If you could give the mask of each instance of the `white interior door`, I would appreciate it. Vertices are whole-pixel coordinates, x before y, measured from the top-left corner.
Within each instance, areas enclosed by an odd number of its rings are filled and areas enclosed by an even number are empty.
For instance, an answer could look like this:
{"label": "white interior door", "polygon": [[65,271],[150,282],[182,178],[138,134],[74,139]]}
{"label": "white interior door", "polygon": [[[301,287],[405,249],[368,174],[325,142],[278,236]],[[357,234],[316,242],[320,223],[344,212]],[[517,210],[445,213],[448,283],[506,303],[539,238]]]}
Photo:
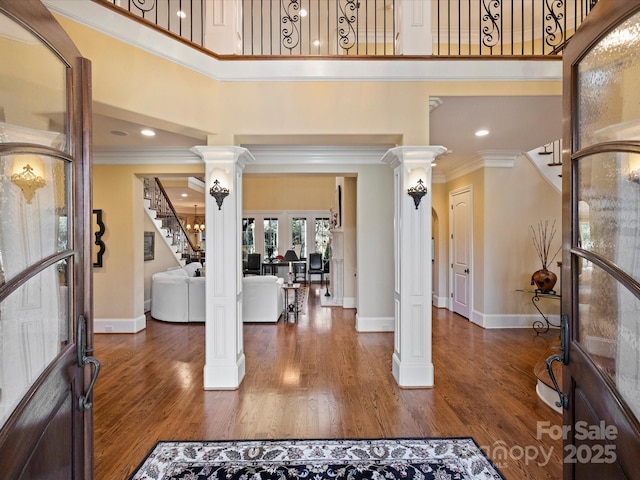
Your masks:
{"label": "white interior door", "polygon": [[469,319],[471,304],[471,266],[472,244],[472,191],[470,186],[450,193],[451,216],[450,221],[450,236],[451,246],[450,250],[451,262],[451,296],[452,302],[451,309],[456,313]]}

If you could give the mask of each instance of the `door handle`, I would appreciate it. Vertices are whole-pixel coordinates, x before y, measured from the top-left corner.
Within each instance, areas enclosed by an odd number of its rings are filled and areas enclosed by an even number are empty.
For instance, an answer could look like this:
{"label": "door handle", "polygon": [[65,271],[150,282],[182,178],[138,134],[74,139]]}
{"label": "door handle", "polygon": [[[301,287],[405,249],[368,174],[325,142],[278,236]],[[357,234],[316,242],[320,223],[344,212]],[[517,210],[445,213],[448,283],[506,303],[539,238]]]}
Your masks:
{"label": "door handle", "polygon": [[89,399],[91,395],[100,371],[101,365],[100,361],[96,358],[86,354],[90,352],[87,348],[86,329],[86,320],[83,315],[78,318],[78,323],[76,331],[76,340],[78,367],[83,369],[87,365],[93,365],[93,373],[88,387],[85,393],[79,397],[79,408],[82,410],[87,410],[91,408],[93,404]]}
{"label": "door handle", "polygon": [[466,268],[464,271],[464,273],[469,274],[470,272],[469,268]]}
{"label": "door handle", "polygon": [[562,392],[558,385],[555,375],[552,369],[552,364],[556,361],[561,361],[564,365],[568,365],[569,361],[569,348],[570,344],[569,337],[569,323],[567,314],[563,314],[561,317],[560,331],[561,343],[561,353],[550,356],[546,360],[546,367],[555,389],[559,396],[559,401],[554,404],[559,407],[566,409],[568,408],[568,396]]}

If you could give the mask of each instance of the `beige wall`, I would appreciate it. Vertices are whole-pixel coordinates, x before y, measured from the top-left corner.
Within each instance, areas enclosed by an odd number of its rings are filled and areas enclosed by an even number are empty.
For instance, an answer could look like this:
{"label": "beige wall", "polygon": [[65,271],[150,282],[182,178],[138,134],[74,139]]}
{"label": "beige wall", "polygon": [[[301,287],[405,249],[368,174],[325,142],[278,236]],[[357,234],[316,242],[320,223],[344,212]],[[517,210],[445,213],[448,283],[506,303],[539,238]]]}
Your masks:
{"label": "beige wall", "polygon": [[328,210],[334,204],[335,176],[331,175],[282,175],[272,174],[267,176],[259,176],[243,175],[243,210]]}
{"label": "beige wall", "polygon": [[120,319],[129,320],[144,316],[145,285],[145,263],[143,257],[143,233],[145,229],[145,213],[142,206],[143,193],[142,182],[139,177],[145,175],[153,176],[165,173],[180,173],[203,174],[203,165],[194,164],[179,166],[127,165],[123,166],[107,165],[93,165],[93,209],[103,209],[103,220],[105,224],[105,233],[102,238],[106,245],[106,249],[103,259],[103,267],[94,269],[94,314],[97,319]]}

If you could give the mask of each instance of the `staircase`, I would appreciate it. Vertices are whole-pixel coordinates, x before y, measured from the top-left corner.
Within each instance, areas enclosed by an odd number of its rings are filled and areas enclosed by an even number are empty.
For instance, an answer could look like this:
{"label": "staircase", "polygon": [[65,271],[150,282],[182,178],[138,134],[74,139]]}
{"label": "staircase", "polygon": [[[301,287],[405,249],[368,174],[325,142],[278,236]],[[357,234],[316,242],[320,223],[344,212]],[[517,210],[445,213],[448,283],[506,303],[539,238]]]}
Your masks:
{"label": "staircase", "polygon": [[155,225],[160,236],[174,254],[179,264],[184,265],[188,257],[189,259],[201,261],[201,252],[194,247],[162,185],[158,178],[146,178],[143,180],[144,186],[144,208],[146,213]]}
{"label": "staircase", "polygon": [[560,193],[562,192],[562,140],[557,140],[543,146],[527,152],[528,157],[540,172],[555,189]]}

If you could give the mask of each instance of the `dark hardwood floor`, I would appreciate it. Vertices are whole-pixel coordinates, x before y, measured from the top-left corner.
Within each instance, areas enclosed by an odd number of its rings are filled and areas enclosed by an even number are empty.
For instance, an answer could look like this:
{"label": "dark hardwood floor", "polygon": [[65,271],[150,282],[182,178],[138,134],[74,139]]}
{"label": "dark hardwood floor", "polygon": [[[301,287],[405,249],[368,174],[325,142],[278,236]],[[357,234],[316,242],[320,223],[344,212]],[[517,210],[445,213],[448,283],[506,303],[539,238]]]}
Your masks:
{"label": "dark hardwood floor", "polygon": [[562,475],[562,442],[545,434],[538,436],[538,425],[561,425],[561,417],[536,397],[534,366],[557,336],[555,330],[538,337],[532,329],[485,330],[448,311],[433,309],[433,358],[435,369],[435,387],[431,389],[400,389],[391,375],[393,333],[356,333],[354,310],[319,307],[320,287],[314,283],[309,296],[309,314],[301,317],[298,324],[245,324],[244,331],[246,374],[239,389],[232,391],[203,391],[204,324],[169,324],[148,319],[146,330],[136,334],[100,334],[95,336],[96,355],[104,365],[95,389],[95,460],[97,480],[126,480],[158,440],[272,439],[283,438],[364,438],[472,436],[495,462],[507,479],[560,479]]}

